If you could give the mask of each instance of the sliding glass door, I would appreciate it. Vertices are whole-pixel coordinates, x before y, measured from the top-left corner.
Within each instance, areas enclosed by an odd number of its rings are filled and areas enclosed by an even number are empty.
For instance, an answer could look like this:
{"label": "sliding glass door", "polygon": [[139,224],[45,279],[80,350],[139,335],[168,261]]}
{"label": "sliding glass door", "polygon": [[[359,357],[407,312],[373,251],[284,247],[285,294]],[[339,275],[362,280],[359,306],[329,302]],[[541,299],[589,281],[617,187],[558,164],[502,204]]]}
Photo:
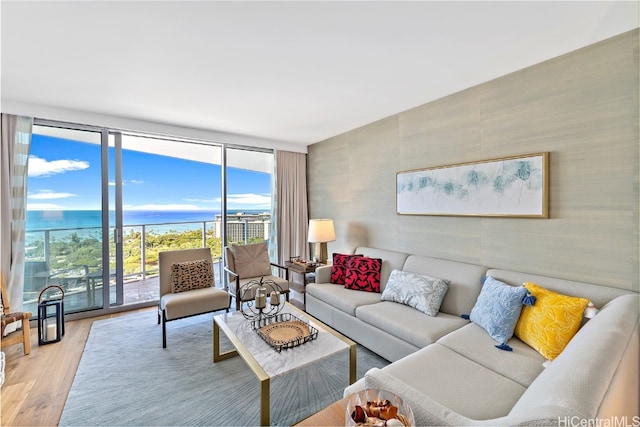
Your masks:
{"label": "sliding glass door", "polygon": [[59,285],[65,290],[65,312],[75,313],[91,310],[111,311],[126,306],[149,306],[159,300],[158,252],[203,247],[211,248],[214,264],[216,286],[222,286],[221,265],[222,247],[227,243],[241,244],[268,240],[271,227],[271,173],[273,166],[273,153],[203,142],[128,133],[93,127],[36,121],[29,163],[26,252],[25,307],[35,313],[39,291],[50,284]]}
{"label": "sliding glass door", "polygon": [[26,310],[36,313],[38,298],[40,291],[51,284],[64,289],[65,309],[69,313],[104,307],[101,291],[97,285],[103,266],[102,195],[102,153],[101,148],[102,132],[82,129],[63,129],[36,125],[33,129],[32,142],[28,165],[27,219],[26,223],[24,305]]}
{"label": "sliding glass door", "polygon": [[[125,134],[116,136],[121,138],[121,179],[115,180],[121,187],[121,220],[114,225],[121,235],[123,280],[122,303],[129,304],[158,300],[158,253],[162,251],[204,247],[211,247],[216,274],[220,273],[218,263],[221,253],[220,239],[214,236],[216,216],[221,212],[221,146],[147,136]],[[118,185],[114,185],[116,192],[114,200],[118,200]]]}

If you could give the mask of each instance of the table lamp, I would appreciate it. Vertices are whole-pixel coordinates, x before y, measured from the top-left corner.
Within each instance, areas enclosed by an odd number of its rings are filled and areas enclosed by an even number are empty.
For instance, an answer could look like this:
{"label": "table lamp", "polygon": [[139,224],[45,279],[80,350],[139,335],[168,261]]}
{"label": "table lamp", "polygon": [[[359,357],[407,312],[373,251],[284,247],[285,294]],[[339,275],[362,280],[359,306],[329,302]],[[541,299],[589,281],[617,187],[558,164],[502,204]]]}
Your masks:
{"label": "table lamp", "polygon": [[309,223],[308,242],[315,243],[314,256],[314,260],[326,265],[328,256],[327,249],[327,242],[335,241],[336,237],[334,227],[333,220],[329,219],[311,219]]}

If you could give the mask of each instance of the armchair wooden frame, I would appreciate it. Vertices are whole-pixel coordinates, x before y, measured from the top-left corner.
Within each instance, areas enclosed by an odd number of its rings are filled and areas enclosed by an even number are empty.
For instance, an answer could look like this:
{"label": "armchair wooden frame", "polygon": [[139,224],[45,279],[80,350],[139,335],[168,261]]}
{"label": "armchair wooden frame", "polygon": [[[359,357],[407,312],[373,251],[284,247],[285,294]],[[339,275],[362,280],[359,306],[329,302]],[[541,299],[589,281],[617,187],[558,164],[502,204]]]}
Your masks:
{"label": "armchair wooden frame", "polygon": [[[0,340],[1,340],[1,347],[4,348],[4,347],[22,342],[25,355],[30,353],[31,347],[31,341],[29,320],[32,315],[32,312],[18,312],[12,313],[10,310],[10,304],[4,276],[0,274],[1,288],[2,308]],[[7,326],[22,320],[22,330],[21,332],[17,330],[9,334],[5,338],[4,333]]]}

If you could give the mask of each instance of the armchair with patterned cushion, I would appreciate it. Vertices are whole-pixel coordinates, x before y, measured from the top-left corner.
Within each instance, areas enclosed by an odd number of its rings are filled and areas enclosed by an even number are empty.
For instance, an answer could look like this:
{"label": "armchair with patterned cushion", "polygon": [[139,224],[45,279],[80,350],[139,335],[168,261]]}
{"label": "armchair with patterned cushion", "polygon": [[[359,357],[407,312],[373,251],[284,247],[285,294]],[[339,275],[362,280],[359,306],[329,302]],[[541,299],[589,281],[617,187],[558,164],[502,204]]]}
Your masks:
{"label": "armchair with patterned cushion", "polygon": [[226,291],[215,286],[211,252],[209,248],[199,248],[159,252],[159,265],[160,299],[158,307],[158,324],[162,323],[163,348],[166,348],[166,322],[215,311],[224,310],[228,312],[230,305],[230,296]]}
{"label": "armchair with patterned cushion", "polygon": [[[268,254],[267,241],[262,243],[242,245],[234,245],[225,247],[224,258],[224,270],[227,275],[229,295],[236,300],[236,310],[239,310],[243,301],[251,300],[254,296],[253,292],[246,292],[241,296],[239,292],[240,288],[249,281],[272,280],[281,288],[286,297],[289,302],[289,287],[288,268],[271,262]],[[274,275],[273,269],[277,269],[277,273]]]}

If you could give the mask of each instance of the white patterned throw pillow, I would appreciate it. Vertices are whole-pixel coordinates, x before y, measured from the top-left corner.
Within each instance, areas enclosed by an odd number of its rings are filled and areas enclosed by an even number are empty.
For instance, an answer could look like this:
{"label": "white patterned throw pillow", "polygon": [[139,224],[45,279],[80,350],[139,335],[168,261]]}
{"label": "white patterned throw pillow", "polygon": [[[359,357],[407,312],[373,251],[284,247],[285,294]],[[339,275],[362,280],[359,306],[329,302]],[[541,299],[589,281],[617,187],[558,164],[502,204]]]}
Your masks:
{"label": "white patterned throw pillow", "polygon": [[389,278],[386,286],[381,296],[382,300],[395,302],[407,305],[416,309],[430,316],[436,316],[450,284],[450,280],[435,278],[404,271],[397,270],[393,270]]}

